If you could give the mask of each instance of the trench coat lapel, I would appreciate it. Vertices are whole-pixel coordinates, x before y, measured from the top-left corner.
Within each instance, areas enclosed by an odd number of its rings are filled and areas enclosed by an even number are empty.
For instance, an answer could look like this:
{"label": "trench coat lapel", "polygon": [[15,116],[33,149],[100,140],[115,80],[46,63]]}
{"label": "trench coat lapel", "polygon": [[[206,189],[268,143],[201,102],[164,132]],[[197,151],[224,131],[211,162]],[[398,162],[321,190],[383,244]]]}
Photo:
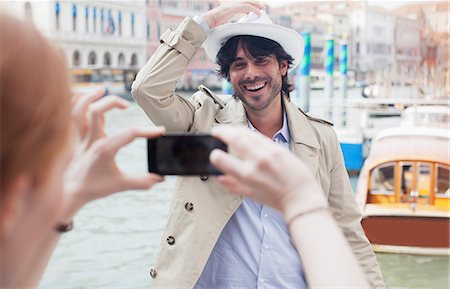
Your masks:
{"label": "trench coat lapel", "polygon": [[[320,146],[314,130],[312,126],[304,113],[301,112],[294,103],[289,100],[286,96],[283,96],[283,103],[286,110],[291,138],[291,151],[296,155],[304,162],[314,175],[316,174],[318,167],[318,161]],[[233,99],[228,102],[215,116],[216,121],[213,126],[224,124],[247,125],[247,119],[244,107],[241,101],[237,101]]]}
{"label": "trench coat lapel", "polygon": [[283,96],[283,102],[286,110],[291,139],[291,151],[302,160],[314,175],[316,175],[318,168],[319,151],[321,147],[319,143],[314,129],[305,114],[300,111],[296,105],[285,96]]}
{"label": "trench coat lapel", "polygon": [[246,115],[245,110],[241,101],[238,101],[232,98],[223,108],[218,111],[215,117],[216,123],[213,125],[225,124],[247,125],[247,119]]}

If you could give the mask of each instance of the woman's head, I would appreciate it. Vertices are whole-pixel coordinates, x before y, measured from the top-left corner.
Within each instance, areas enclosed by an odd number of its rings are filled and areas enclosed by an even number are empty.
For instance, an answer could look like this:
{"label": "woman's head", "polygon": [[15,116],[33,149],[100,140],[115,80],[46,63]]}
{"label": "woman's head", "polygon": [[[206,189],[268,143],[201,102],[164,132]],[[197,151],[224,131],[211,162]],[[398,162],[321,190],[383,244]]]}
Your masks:
{"label": "woman's head", "polygon": [[51,232],[62,204],[62,173],[67,162],[70,131],[70,88],[65,63],[61,54],[31,26],[0,12],[0,180],[0,249],[2,253],[2,261],[0,265],[0,287],[23,282],[23,286],[29,286],[38,280],[32,272],[42,253],[42,243]]}
{"label": "woman's head", "polygon": [[61,55],[32,27],[4,14],[0,14],[0,79],[0,102],[1,112],[0,116],[1,132],[0,154],[1,176],[1,198],[16,177],[22,173],[31,174],[36,185],[44,181],[48,170],[58,153],[67,142],[70,118],[70,91],[65,63]]}

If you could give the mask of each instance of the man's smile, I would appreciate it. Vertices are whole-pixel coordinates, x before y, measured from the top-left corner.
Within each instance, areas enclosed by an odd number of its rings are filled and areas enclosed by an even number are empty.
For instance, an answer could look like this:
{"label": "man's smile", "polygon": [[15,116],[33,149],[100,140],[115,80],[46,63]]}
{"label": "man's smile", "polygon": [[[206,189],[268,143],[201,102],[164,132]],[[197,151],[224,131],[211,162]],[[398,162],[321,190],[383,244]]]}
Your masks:
{"label": "man's smile", "polygon": [[251,92],[254,92],[259,90],[265,87],[267,83],[267,82],[263,81],[265,82],[259,82],[251,84],[244,85],[243,87],[247,90]]}

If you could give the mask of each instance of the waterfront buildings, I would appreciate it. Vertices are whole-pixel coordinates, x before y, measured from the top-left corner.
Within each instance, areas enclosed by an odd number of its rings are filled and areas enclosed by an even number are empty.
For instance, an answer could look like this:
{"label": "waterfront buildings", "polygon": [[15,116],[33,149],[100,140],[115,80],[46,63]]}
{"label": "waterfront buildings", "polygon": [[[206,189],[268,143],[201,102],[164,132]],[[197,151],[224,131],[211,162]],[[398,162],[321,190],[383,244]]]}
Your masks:
{"label": "waterfront buildings", "polygon": [[[377,7],[366,1],[313,1],[309,2],[297,2],[279,7],[266,7],[274,23],[292,28],[301,33],[311,33],[311,70],[316,71],[323,71],[325,41],[331,34],[335,41],[334,57],[335,68],[337,72],[340,42],[345,38],[348,44],[348,69],[355,71],[357,80],[365,80],[369,82],[379,82],[384,79],[390,79],[395,83],[410,83],[418,80],[424,86],[450,87],[449,55],[450,47],[448,24],[449,18],[447,2],[424,2],[419,4],[405,5],[393,10]],[[76,0],[18,1],[2,1],[2,6],[19,17],[33,23],[43,34],[57,42],[65,56],[70,69],[125,69],[135,71],[144,65],[146,61],[156,50],[160,43],[159,38],[169,28],[175,29],[185,16],[199,15],[219,5],[221,0],[154,0],[98,1]],[[201,83],[213,88],[221,87],[215,72],[215,65],[208,58],[201,47],[189,64],[185,74],[177,81],[178,89],[194,89]]]}
{"label": "waterfront buildings", "polygon": [[57,43],[65,55],[70,68],[99,68],[103,67],[120,68],[137,68],[145,64],[145,3],[141,1],[3,1],[2,6],[18,17],[34,24],[44,35]]}
{"label": "waterfront buildings", "polygon": [[[147,19],[146,29],[147,33],[147,58],[151,57],[160,44],[159,40],[162,34],[169,29],[175,29],[182,21],[187,16],[200,15],[209,10],[212,9],[220,4],[218,0],[209,0],[205,1],[191,0],[161,0],[157,1],[146,1],[147,5],[146,15]],[[190,62],[185,74],[178,80],[177,84],[178,88],[190,90],[195,89],[200,84],[204,84],[211,88],[219,88],[221,84],[215,72],[215,67],[213,62],[209,60],[203,48],[200,48]]]}

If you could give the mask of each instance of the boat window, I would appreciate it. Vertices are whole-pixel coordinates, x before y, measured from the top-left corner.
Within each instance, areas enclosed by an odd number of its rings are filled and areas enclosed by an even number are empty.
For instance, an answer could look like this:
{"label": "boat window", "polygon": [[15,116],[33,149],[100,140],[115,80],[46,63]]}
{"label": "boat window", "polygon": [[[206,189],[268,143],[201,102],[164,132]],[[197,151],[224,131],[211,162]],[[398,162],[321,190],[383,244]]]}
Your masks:
{"label": "boat window", "polygon": [[410,197],[410,195],[414,188],[414,167],[413,163],[407,162],[402,162],[401,165],[401,189],[400,193],[401,201],[404,202],[408,202]]}
{"label": "boat window", "polygon": [[394,163],[388,163],[379,166],[373,169],[371,173],[370,180],[371,184],[370,185],[370,193],[373,194],[394,195],[395,193],[394,168]]}
{"label": "boat window", "polygon": [[419,163],[418,182],[417,186],[418,190],[418,202],[421,203],[428,203],[430,198],[431,180],[431,163],[421,162]]}
{"label": "boat window", "polygon": [[449,191],[450,184],[450,180],[449,167],[442,165],[438,164],[437,166],[436,175],[436,183],[435,187],[436,197],[441,198],[450,198],[450,189]]}

